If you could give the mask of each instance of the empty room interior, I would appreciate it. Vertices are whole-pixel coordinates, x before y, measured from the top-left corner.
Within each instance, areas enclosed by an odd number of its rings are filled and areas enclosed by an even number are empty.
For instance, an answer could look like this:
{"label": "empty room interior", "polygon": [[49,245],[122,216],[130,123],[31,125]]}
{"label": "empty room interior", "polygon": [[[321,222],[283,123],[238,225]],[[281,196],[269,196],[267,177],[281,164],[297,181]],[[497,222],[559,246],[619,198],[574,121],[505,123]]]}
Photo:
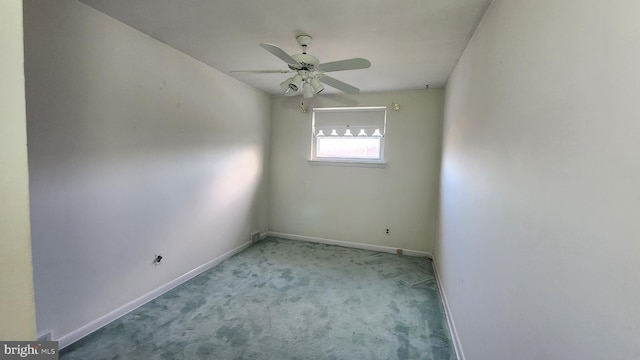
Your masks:
{"label": "empty room interior", "polygon": [[484,0],[336,1],[4,0],[0,2],[0,246],[0,340],[57,340],[63,359],[196,359],[638,359],[640,355],[640,71],[640,2],[625,0]]}

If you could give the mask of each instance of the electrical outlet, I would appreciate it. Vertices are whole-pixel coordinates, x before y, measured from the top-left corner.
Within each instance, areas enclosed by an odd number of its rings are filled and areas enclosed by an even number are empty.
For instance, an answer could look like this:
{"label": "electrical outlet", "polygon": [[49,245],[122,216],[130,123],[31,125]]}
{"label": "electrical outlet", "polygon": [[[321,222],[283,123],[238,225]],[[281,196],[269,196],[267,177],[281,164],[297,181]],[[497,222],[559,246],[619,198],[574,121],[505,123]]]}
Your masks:
{"label": "electrical outlet", "polygon": [[156,266],[160,265],[161,261],[164,258],[160,255],[155,255],[155,257],[153,263]]}
{"label": "electrical outlet", "polygon": [[386,235],[389,235],[390,234],[390,230],[388,227],[385,232]]}

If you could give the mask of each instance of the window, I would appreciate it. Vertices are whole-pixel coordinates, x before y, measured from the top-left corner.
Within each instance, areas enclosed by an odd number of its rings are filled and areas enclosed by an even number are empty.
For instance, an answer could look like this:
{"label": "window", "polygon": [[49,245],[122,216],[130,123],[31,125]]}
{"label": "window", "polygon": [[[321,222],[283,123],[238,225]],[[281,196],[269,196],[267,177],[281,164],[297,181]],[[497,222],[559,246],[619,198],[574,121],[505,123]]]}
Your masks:
{"label": "window", "polygon": [[312,138],[311,161],[362,163],[384,163],[384,137],[386,129],[386,106],[376,106],[374,107],[349,107],[327,108],[314,108],[312,116]]}

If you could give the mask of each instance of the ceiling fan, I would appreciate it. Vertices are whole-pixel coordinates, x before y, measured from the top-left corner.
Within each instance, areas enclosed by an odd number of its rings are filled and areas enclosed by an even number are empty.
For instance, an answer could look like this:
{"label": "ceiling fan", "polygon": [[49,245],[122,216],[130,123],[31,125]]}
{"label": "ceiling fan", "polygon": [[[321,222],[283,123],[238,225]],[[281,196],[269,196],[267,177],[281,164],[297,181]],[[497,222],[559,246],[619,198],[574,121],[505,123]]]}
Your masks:
{"label": "ceiling fan", "polygon": [[275,45],[267,43],[260,43],[260,46],[285,62],[288,66],[289,70],[254,70],[232,71],[230,73],[294,73],[294,75],[280,84],[282,91],[286,94],[295,94],[302,88],[303,98],[310,98],[324,90],[323,83],[346,93],[359,93],[359,89],[351,85],[324,74],[328,72],[369,68],[371,64],[368,60],[361,58],[356,58],[324,63],[320,63],[317,57],[307,54],[312,38],[307,35],[300,35],[295,38],[302,49],[302,54],[289,55],[279,47]]}

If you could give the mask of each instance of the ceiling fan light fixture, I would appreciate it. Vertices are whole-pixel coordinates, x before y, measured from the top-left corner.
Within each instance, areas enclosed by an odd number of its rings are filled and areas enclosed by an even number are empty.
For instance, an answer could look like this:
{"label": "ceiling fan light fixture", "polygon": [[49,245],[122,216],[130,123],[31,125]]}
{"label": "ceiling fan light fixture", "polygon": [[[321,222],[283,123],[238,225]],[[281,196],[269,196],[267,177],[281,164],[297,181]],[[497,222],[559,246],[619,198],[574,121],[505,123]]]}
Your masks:
{"label": "ceiling fan light fixture", "polygon": [[310,81],[311,85],[313,88],[315,94],[318,94],[324,90],[324,88],[323,86],[317,78],[312,78]]}
{"label": "ceiling fan light fixture", "polygon": [[291,80],[288,85],[291,90],[296,91],[299,89],[301,84],[302,78],[299,74],[296,74]]}
{"label": "ceiling fan light fixture", "polygon": [[291,90],[290,87],[290,83],[292,79],[293,78],[290,78],[280,83],[280,86],[283,92],[286,93]]}
{"label": "ceiling fan light fixture", "polygon": [[306,98],[312,98],[314,94],[314,91],[311,84],[308,82],[304,82],[303,87],[303,97]]}

